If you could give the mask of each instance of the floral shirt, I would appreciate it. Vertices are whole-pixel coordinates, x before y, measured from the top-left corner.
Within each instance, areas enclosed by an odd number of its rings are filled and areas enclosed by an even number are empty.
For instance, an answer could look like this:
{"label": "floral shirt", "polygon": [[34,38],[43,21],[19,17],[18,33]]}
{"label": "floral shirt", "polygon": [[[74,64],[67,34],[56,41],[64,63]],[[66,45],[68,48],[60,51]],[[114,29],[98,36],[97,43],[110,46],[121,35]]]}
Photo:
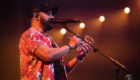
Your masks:
{"label": "floral shirt", "polygon": [[[51,40],[47,34],[46,33],[42,33],[42,32],[32,27],[30,28],[22,34],[22,35],[19,42],[20,59],[20,63],[21,75],[21,80],[54,80],[54,67],[53,63],[46,63],[37,58],[34,54],[35,49],[41,45],[45,45],[49,47],[47,48],[52,48]],[[65,68],[63,59],[61,59],[62,70],[62,74],[63,80],[67,80],[67,76],[65,75],[67,75],[66,70]]]}

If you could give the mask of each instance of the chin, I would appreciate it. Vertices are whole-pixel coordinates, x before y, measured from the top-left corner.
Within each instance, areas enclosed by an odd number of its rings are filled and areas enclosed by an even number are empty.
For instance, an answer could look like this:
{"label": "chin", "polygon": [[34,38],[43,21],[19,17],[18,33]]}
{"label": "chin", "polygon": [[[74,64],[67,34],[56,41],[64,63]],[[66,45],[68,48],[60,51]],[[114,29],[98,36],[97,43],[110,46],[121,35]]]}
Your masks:
{"label": "chin", "polygon": [[47,22],[44,24],[44,31],[49,31],[53,29],[51,28],[53,28],[51,23]]}
{"label": "chin", "polygon": [[53,29],[54,28],[50,25],[46,26],[45,25],[44,31],[49,31]]}

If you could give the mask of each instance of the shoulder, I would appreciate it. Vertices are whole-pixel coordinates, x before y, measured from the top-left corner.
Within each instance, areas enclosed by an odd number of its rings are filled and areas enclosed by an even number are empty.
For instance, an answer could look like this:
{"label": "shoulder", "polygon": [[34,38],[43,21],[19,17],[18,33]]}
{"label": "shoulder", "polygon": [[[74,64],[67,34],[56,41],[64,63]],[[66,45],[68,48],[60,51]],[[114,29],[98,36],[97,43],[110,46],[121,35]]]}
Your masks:
{"label": "shoulder", "polygon": [[37,30],[34,28],[32,27],[30,28],[23,33],[21,37],[24,38],[28,37],[32,38],[41,36],[41,33]]}

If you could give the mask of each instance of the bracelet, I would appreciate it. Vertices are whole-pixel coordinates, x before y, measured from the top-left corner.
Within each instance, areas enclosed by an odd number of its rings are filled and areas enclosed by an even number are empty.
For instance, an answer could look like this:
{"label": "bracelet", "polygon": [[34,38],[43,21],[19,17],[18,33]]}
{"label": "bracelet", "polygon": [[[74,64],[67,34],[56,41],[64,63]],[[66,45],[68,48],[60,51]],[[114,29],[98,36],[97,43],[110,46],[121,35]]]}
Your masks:
{"label": "bracelet", "polygon": [[79,62],[83,62],[84,58],[80,59],[78,59],[77,55],[76,57],[77,61]]}
{"label": "bracelet", "polygon": [[69,46],[70,51],[68,52],[70,53],[72,49],[72,47],[68,44],[65,45]]}

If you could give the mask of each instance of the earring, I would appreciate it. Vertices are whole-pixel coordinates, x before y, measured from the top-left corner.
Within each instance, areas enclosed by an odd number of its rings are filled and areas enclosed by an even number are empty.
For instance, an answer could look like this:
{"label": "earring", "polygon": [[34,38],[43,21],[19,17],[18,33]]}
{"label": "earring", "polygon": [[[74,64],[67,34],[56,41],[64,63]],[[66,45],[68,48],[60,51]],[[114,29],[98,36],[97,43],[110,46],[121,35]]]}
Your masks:
{"label": "earring", "polygon": [[40,14],[38,14],[34,16],[36,17],[37,19],[39,15]]}

